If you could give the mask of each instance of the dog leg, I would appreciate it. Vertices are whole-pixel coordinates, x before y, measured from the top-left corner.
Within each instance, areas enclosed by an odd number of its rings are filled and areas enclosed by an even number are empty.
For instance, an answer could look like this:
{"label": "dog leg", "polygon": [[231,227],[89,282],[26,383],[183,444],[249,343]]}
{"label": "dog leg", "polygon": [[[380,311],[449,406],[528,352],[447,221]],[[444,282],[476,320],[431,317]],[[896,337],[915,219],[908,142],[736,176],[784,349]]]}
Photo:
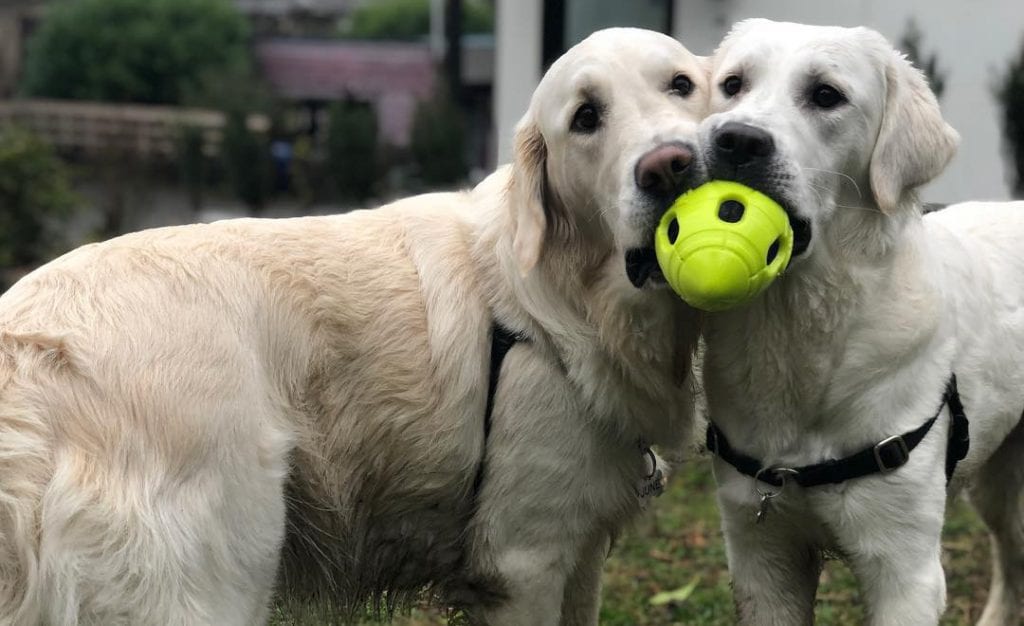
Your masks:
{"label": "dog leg", "polygon": [[940,545],[937,537],[934,545],[928,551],[905,551],[899,550],[883,555],[862,555],[850,558],[850,563],[860,583],[868,614],[867,624],[871,626],[932,626],[937,625],[945,607],[945,580],[940,558]]}
{"label": "dog leg", "polygon": [[908,516],[902,523],[914,532],[902,533],[891,527],[885,532],[861,533],[843,546],[849,564],[857,577],[868,614],[867,624],[871,626],[936,626],[945,608],[945,579],[941,561],[941,513],[924,517]]}
{"label": "dog leg", "polygon": [[561,626],[593,626],[597,624],[600,605],[601,579],[602,569],[609,550],[609,538],[602,534],[584,548],[567,583],[562,608],[562,617]]}
{"label": "dog leg", "polygon": [[1024,489],[1024,469],[1018,461],[1024,454],[1024,429],[1019,425],[980,469],[970,489],[970,500],[990,530],[993,570],[988,599],[978,626],[1012,626],[1021,624],[1020,615],[1021,601],[1024,597],[1024,499],[1021,494]]}
{"label": "dog leg", "polygon": [[763,525],[756,525],[751,507],[731,507],[729,511],[723,505],[723,528],[725,535],[729,568],[732,576],[738,623],[744,626],[797,626],[813,624],[814,600],[822,562],[820,551],[802,539],[798,529],[780,530],[779,525],[787,523],[781,518],[770,519]]}
{"label": "dog leg", "polygon": [[[192,463],[176,473],[168,470],[169,464],[152,460],[155,472],[125,472],[90,454],[67,448],[55,456],[53,477],[42,503],[40,573],[47,623],[154,624],[173,626],[192,624],[251,625],[266,623],[285,527],[283,483],[287,469],[287,436],[271,429],[252,428],[248,444],[224,445],[207,455],[194,448],[187,457]],[[156,459],[152,448],[140,445],[133,458]],[[215,435],[196,440],[217,444]],[[242,409],[257,413],[251,402]],[[227,420],[242,424],[243,417]]]}
{"label": "dog leg", "polygon": [[480,612],[481,618],[478,622],[490,626],[559,626],[562,601],[567,582],[567,562],[564,558],[564,552],[558,546],[548,545],[546,550],[540,543],[528,547],[521,545],[503,550],[496,560],[497,569],[505,585],[507,600],[497,606],[484,609]]}

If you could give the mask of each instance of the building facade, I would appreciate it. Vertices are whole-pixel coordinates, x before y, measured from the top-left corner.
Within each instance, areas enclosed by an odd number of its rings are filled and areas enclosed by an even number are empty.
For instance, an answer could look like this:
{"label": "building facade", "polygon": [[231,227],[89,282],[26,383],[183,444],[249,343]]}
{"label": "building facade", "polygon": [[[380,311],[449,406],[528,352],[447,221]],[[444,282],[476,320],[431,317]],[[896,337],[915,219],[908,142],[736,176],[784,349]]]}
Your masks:
{"label": "building facade", "polygon": [[[902,39],[912,19],[923,34],[921,44],[925,54],[937,53],[939,66],[947,78],[941,105],[947,120],[962,134],[960,150],[943,175],[923,190],[925,201],[954,202],[972,199],[1008,199],[1010,192],[1009,172],[1003,146],[1000,110],[993,94],[995,82],[1024,44],[1024,3],[1019,0],[911,0],[895,3],[888,0],[854,0],[847,2],[812,2],[805,0],[676,0],[622,2],[618,0],[497,0],[495,111],[498,142],[497,162],[506,162],[511,154],[511,134],[517,119],[525,112],[530,93],[539,80],[544,63],[544,23],[563,6],[567,32],[562,49],[569,47],[591,30],[612,25],[638,25],[670,33],[697,54],[711,54],[732,23],[747,18],[758,17],[815,24],[874,27],[895,44]],[[659,27],[658,13],[671,19],[667,27]]]}

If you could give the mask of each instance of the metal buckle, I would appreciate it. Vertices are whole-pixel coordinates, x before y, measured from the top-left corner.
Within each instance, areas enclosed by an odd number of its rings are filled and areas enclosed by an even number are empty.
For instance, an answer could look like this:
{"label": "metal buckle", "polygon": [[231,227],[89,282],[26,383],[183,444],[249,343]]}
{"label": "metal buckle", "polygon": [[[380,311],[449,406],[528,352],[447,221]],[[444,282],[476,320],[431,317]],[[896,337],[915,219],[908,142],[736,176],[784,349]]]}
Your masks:
{"label": "metal buckle", "polygon": [[[777,466],[771,467],[764,467],[757,471],[754,477],[755,483],[755,491],[761,496],[773,497],[781,493],[786,486],[788,477],[795,477],[799,472],[792,468]],[[774,492],[765,492],[760,490],[756,483],[762,482],[775,487],[771,482],[765,480],[764,475],[770,473],[779,480],[778,491]]]}
{"label": "metal buckle", "polygon": [[[902,435],[896,435],[883,440],[874,446],[873,451],[876,463],[881,473],[888,473],[893,471],[906,464],[909,459],[909,449]],[[897,463],[891,466],[886,464],[882,456],[882,449],[891,444],[896,444],[894,449],[899,451],[901,457]]]}

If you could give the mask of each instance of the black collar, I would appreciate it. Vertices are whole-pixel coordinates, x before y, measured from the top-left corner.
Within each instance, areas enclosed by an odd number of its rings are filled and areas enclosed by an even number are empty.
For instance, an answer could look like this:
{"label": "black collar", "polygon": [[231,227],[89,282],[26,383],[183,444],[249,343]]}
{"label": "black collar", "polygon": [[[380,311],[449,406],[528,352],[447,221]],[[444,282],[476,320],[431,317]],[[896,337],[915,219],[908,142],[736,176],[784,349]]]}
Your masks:
{"label": "black collar", "polygon": [[776,487],[780,487],[789,479],[804,487],[834,484],[873,474],[891,472],[905,464],[909,459],[910,453],[923,439],[941,413],[944,406],[948,406],[952,417],[946,453],[946,477],[948,482],[952,476],[957,462],[966,456],[969,446],[969,426],[957,388],[955,375],[951,375],[946,387],[941,404],[935,415],[919,427],[903,434],[890,437],[851,455],[840,459],[832,459],[819,463],[796,468],[766,467],[759,461],[732,448],[724,434],[714,423],[709,423],[706,435],[706,443],[708,450],[730,464],[740,472]]}

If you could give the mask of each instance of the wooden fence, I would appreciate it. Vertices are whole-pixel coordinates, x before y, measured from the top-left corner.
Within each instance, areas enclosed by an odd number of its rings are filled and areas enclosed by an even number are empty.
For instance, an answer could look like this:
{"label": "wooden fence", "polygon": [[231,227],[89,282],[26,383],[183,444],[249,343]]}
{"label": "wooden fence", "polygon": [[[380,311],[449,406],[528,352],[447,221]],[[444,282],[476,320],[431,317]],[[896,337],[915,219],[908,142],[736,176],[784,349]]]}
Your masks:
{"label": "wooden fence", "polygon": [[[206,142],[205,148],[208,153],[217,153],[226,117],[220,111],[162,106],[31,99],[0,101],[0,124],[12,123],[32,131],[59,150],[92,154],[112,151],[125,152],[141,157],[173,157],[182,128],[190,126],[202,129]],[[251,115],[247,121],[250,130],[265,132],[270,124],[264,115]]]}

